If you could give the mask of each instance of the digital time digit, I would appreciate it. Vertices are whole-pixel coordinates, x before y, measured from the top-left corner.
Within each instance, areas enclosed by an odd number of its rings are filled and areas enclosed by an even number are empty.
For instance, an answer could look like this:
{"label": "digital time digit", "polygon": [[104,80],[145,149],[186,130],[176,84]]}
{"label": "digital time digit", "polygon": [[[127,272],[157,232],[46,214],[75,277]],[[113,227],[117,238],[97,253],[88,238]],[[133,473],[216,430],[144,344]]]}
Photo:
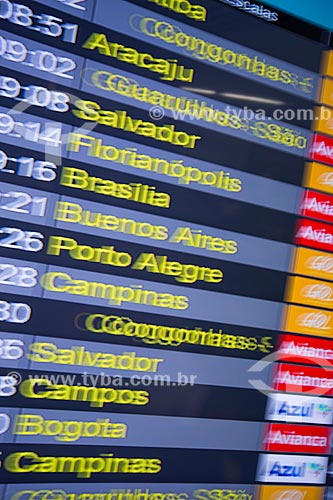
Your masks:
{"label": "digital time digit", "polygon": [[79,26],[77,24],[67,23],[61,18],[43,13],[39,14],[34,13],[32,9],[25,5],[12,2],[9,0],[0,0],[0,19],[6,20],[11,23],[31,29],[51,37],[60,38],[64,41],[70,43],[76,43],[78,31]]}

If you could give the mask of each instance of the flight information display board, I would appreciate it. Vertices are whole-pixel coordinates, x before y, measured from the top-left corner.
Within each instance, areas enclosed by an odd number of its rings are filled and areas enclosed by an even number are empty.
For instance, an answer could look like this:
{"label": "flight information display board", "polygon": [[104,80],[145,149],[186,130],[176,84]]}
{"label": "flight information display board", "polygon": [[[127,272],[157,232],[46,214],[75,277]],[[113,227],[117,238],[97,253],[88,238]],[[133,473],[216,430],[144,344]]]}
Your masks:
{"label": "flight information display board", "polygon": [[0,0],[0,440],[0,499],[6,500],[320,500],[333,497],[333,465],[331,454],[333,415],[333,118],[333,56],[327,32],[259,3],[227,0]]}

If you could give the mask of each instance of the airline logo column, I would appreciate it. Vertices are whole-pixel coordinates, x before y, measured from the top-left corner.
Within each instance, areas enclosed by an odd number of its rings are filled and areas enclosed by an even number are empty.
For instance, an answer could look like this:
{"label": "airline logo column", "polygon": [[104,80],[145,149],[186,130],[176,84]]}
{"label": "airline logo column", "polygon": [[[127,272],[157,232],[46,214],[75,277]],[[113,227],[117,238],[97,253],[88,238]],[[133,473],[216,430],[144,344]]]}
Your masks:
{"label": "airline logo column", "polygon": [[286,306],[279,338],[276,367],[274,371],[273,388],[276,392],[269,397],[266,419],[272,422],[266,425],[263,448],[267,452],[260,455],[257,476],[258,483],[272,483],[259,487],[259,500],[322,500],[324,496],[326,479],[330,477],[329,458],[331,447],[333,412],[333,198],[333,50],[324,54],[322,72],[323,77],[314,118],[312,143],[308,155],[309,160],[305,167],[304,188],[295,235],[295,248],[285,296]]}

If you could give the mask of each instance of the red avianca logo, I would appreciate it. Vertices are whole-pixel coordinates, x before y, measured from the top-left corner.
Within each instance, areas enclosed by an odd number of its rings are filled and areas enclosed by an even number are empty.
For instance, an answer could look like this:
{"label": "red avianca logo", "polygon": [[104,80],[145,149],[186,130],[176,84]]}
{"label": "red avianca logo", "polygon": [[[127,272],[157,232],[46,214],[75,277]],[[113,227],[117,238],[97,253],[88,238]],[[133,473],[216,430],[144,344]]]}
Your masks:
{"label": "red avianca logo", "polygon": [[308,220],[303,219],[299,221],[297,225],[295,239],[295,244],[324,250],[333,251],[333,226],[321,222]]}
{"label": "red avianca logo", "polygon": [[288,334],[280,335],[278,347],[278,359],[288,362],[294,362],[303,364],[307,364],[323,366],[329,366],[333,369],[333,340],[327,340],[320,338],[316,338],[305,336],[296,336]]}
{"label": "red avianca logo", "polygon": [[296,425],[290,424],[269,424],[266,429],[264,443],[264,449],[270,451],[278,452],[330,454],[331,430],[325,427]]}
{"label": "red avianca logo", "polygon": [[312,143],[310,151],[311,159],[333,165],[333,139],[327,137],[320,134],[315,134]]}
{"label": "red avianca logo", "polygon": [[275,368],[274,385],[274,389],[283,392],[292,392],[301,393],[309,395],[324,395],[328,396],[333,395],[333,371],[310,366],[306,366],[286,364],[282,363]]}
{"label": "red avianca logo", "polygon": [[333,223],[333,196],[328,195],[307,190],[305,192],[301,206],[301,214],[306,217],[309,217]]}

